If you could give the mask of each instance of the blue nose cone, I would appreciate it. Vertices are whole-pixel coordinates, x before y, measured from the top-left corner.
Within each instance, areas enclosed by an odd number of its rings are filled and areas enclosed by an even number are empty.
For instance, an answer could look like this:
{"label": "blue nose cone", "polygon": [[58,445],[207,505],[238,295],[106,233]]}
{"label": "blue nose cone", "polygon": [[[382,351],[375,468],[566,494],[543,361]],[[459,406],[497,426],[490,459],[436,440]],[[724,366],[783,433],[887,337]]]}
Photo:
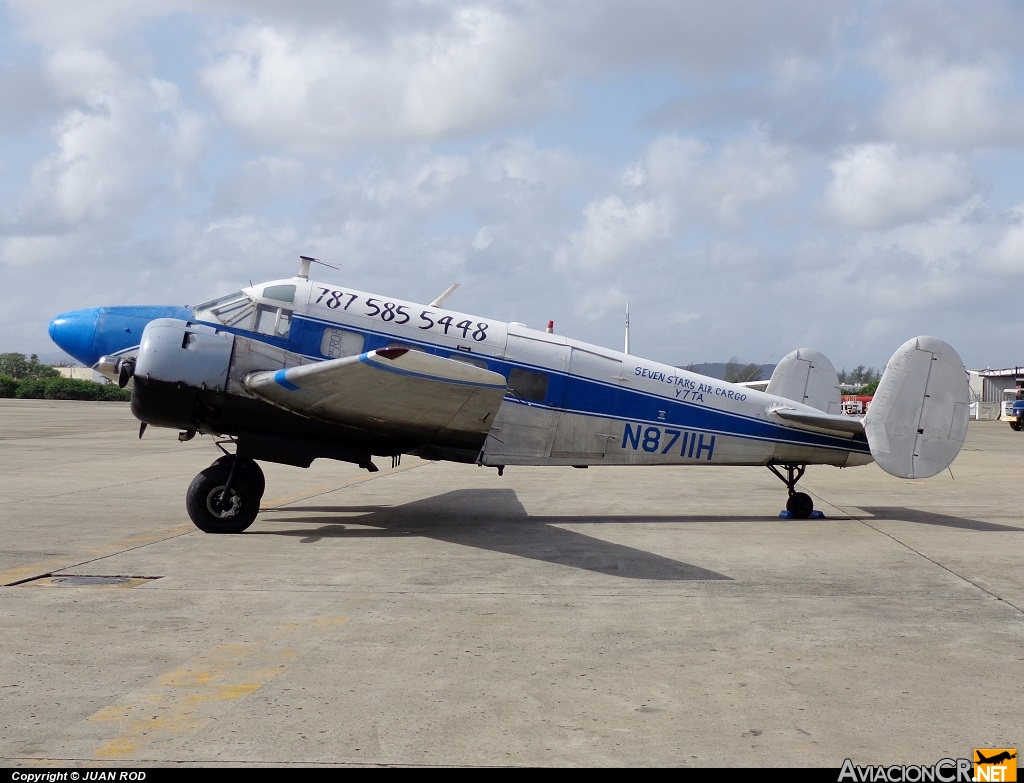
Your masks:
{"label": "blue nose cone", "polygon": [[194,316],[189,308],[174,306],[119,306],[83,309],[62,314],[53,319],[49,326],[49,334],[52,340],[67,353],[90,368],[104,355],[113,355],[136,348],[140,343],[145,326],[155,318],[174,318],[188,321]]}
{"label": "blue nose cone", "polygon": [[50,322],[48,331],[51,339],[65,352],[87,366],[91,366],[100,357],[94,356],[93,346],[96,329],[100,316],[100,308],[91,308],[67,312],[56,317]]}

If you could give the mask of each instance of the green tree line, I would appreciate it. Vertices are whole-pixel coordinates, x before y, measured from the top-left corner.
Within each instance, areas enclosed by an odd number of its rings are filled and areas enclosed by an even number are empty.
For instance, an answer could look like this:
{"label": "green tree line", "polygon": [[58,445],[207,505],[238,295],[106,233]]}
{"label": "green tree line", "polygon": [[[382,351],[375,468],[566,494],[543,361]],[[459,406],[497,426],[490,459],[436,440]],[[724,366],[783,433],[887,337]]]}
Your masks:
{"label": "green tree line", "polygon": [[873,395],[876,391],[880,381],[882,372],[872,367],[867,367],[860,365],[849,372],[844,368],[838,373],[839,383],[857,384],[861,384],[860,389],[855,389],[847,393],[862,395]]}
{"label": "green tree line", "polygon": [[111,384],[104,384],[91,381],[73,379],[62,376],[56,368],[39,362],[36,354],[5,353],[0,355],[0,398],[73,400],[130,401],[130,392]]}
{"label": "green tree line", "polygon": [[[877,388],[882,372],[874,368],[860,365],[849,372],[844,368],[837,373],[839,383],[852,384],[855,388],[843,392],[848,394],[873,395]],[[760,365],[753,363],[745,363],[733,356],[725,365],[722,380],[733,383],[745,383],[766,380],[764,376]],[[683,368],[695,372],[701,372],[700,366],[691,364]]]}

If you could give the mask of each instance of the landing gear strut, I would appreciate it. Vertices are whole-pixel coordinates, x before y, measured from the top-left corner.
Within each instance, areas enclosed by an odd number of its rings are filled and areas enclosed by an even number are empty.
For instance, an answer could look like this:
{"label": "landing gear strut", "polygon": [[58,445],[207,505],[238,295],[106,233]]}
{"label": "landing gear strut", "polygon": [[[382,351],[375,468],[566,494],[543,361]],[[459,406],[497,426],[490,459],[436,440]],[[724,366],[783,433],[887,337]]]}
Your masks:
{"label": "landing gear strut", "polygon": [[802,477],[806,469],[806,465],[797,465],[789,464],[780,466],[786,471],[785,477],[775,465],[769,464],[767,467],[781,480],[786,484],[789,496],[786,507],[795,519],[808,519],[813,511],[813,501],[808,494],[795,491],[795,485]]}
{"label": "landing gear strut", "polygon": [[208,533],[240,533],[249,527],[256,518],[265,488],[265,477],[260,467],[254,460],[233,455],[227,455],[220,458],[196,476],[189,487],[186,496],[186,508],[191,519],[198,528]]}

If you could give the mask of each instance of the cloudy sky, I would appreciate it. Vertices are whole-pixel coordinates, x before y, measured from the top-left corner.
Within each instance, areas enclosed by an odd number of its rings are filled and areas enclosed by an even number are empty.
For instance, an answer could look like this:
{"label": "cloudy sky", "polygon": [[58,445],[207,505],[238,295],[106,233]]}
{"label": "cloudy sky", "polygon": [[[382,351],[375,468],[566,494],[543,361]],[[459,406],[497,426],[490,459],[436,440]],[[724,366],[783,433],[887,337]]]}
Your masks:
{"label": "cloudy sky", "polygon": [[936,334],[954,345],[970,368],[1024,365],[1024,5],[1016,0],[714,0],[89,0],[0,0],[0,349],[59,359],[45,331],[50,317],[70,309],[107,304],[192,304],[261,280],[294,275],[301,253],[335,264],[316,275],[328,283],[426,302],[457,281],[461,286],[448,306],[497,319],[519,321],[621,349],[626,302],[631,310],[631,352],[672,364],[708,361],[774,362],[796,346],[820,349],[840,368],[882,367],[897,346],[916,334]]}

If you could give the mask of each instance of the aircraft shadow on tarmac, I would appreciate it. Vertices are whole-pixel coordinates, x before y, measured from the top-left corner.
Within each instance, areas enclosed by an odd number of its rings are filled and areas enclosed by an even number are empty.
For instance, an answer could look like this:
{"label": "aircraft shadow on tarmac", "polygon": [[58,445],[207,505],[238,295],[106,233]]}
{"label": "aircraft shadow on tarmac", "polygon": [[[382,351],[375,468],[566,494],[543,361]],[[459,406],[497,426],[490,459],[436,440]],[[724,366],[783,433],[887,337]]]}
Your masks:
{"label": "aircraft shadow on tarmac", "polygon": [[947,527],[983,532],[1024,532],[1024,528],[1005,525],[958,517],[905,507],[876,507],[859,507],[863,511],[878,519],[885,519]]}
{"label": "aircraft shadow on tarmac", "polygon": [[[608,516],[594,517],[529,515],[512,489],[504,490],[459,490],[397,506],[310,506],[264,509],[261,514],[273,513],[281,522],[319,524],[316,530],[287,530],[269,531],[250,528],[246,535],[282,535],[301,536],[305,542],[313,543],[323,538],[418,535],[435,540],[559,564],[623,578],[670,581],[732,581],[731,577],[690,564],[558,527],[562,524],[681,521],[677,516]],[[339,517],[335,523],[321,514],[356,512],[362,515]],[[308,516],[311,512],[322,516]]]}

